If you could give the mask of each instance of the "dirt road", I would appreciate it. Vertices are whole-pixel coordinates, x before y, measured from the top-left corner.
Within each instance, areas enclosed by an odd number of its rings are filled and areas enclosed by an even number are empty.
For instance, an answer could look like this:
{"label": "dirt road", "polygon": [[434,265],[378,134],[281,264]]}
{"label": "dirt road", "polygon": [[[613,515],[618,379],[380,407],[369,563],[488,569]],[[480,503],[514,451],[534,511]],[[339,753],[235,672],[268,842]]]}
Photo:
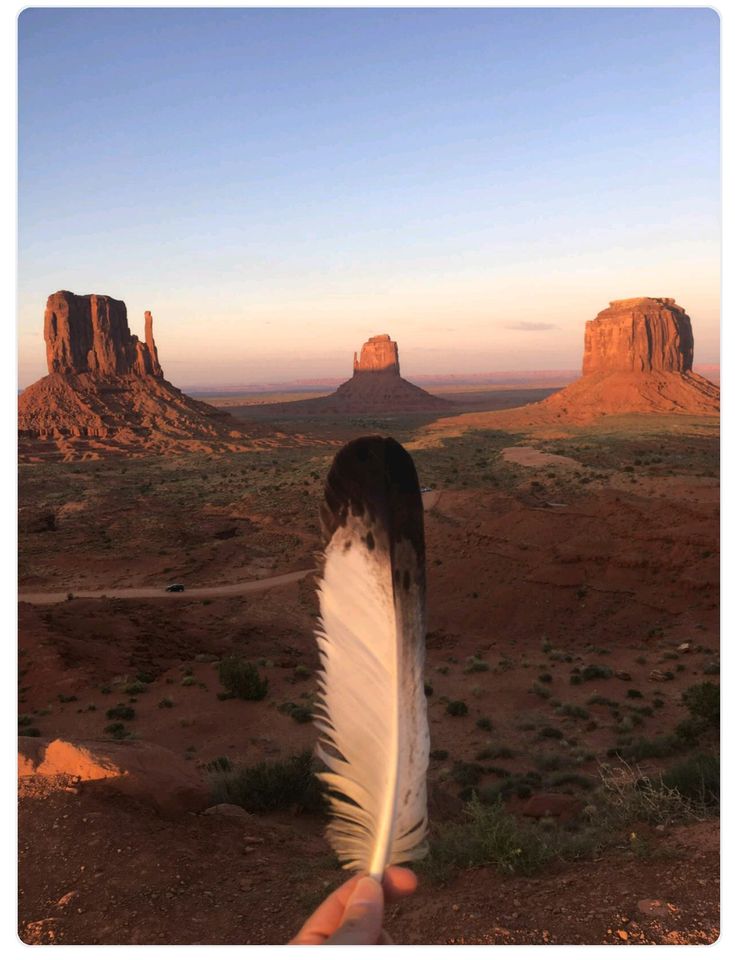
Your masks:
{"label": "dirt road", "polygon": [[[317,568],[309,568],[280,575],[231,584],[193,588],[177,593],[173,592],[169,593],[159,587],[112,588],[102,591],[72,591],[75,598],[100,599],[202,598],[249,594],[292,583],[302,579]],[[61,602],[68,598],[68,592],[31,592],[18,594],[18,601],[35,604],[47,604]]]}

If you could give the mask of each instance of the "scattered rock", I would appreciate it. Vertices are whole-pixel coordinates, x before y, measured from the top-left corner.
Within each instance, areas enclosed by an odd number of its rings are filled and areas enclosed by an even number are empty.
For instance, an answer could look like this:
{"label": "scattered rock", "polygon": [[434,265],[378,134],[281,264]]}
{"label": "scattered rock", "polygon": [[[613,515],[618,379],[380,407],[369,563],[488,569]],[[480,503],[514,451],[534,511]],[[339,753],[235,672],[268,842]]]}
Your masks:
{"label": "scattered rock", "polygon": [[51,789],[65,789],[71,781],[81,789],[122,794],[152,806],[164,817],[174,818],[191,811],[197,812],[209,805],[210,793],[204,782],[174,753],[160,746],[139,741],[114,743],[103,741],[72,742],[60,739],[50,741],[37,738],[19,737],[19,775],[22,789],[25,780],[33,781],[35,787],[41,780]]}
{"label": "scattered rock", "polygon": [[638,901],[637,906],[638,911],[643,915],[662,919],[671,917],[672,913],[667,903],[659,899],[643,899]]}

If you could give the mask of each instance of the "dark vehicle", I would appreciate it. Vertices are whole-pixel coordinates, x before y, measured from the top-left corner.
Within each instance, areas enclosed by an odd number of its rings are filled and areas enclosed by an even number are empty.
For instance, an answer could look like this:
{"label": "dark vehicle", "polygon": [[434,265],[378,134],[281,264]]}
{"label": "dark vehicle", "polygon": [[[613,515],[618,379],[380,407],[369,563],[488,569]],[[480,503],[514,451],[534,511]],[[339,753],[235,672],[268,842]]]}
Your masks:
{"label": "dark vehicle", "polygon": [[184,592],[185,588],[183,584],[179,583],[171,584],[165,588],[165,592],[171,592],[173,593]]}

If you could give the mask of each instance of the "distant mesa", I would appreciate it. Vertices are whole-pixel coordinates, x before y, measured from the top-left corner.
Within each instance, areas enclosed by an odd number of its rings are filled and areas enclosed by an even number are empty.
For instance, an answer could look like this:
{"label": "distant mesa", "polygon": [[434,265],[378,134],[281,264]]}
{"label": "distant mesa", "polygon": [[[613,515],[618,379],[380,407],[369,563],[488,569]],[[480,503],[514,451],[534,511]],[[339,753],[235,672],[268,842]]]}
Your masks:
{"label": "distant mesa", "polygon": [[398,353],[398,344],[392,340],[388,334],[381,334],[372,337],[364,344],[361,350],[359,360],[357,353],[354,354],[353,369],[353,375],[361,373],[379,371],[400,376]]}
{"label": "distant mesa", "polygon": [[208,451],[249,448],[246,425],[214,407],[188,397],[164,378],[153,333],[152,313],[145,312],[145,335],[142,341],[129,330],[125,302],[103,295],[79,295],[61,290],[48,298],[44,320],[48,375],[25,389],[19,397],[19,445],[21,459],[31,460],[47,456],[92,457],[112,452],[133,454],[147,450],[162,452],[191,450]]}
{"label": "distant mesa", "polygon": [[602,416],[632,413],[672,413],[716,416],[719,412],[719,387],[693,371],[694,341],[690,316],[671,298],[640,297],[614,301],[585,326],[583,369],[582,377],[537,404],[507,412],[505,419],[508,423],[587,422]]}
{"label": "distant mesa", "polygon": [[717,415],[719,411],[719,387],[692,371],[694,341],[690,316],[671,298],[640,297],[614,301],[594,319],[586,323],[584,345],[583,374],[580,379],[538,404],[539,409],[567,419],[591,419],[601,415],[632,413],[671,413]]}
{"label": "distant mesa", "polygon": [[[325,397],[269,405],[270,412],[293,415],[340,414],[377,414],[427,412],[449,412],[455,407],[451,402],[432,395],[401,376],[397,343],[387,334],[380,334],[369,338],[363,345],[359,355],[354,353],[352,377],[338,387],[335,392]],[[267,408],[259,407],[260,412]]]}

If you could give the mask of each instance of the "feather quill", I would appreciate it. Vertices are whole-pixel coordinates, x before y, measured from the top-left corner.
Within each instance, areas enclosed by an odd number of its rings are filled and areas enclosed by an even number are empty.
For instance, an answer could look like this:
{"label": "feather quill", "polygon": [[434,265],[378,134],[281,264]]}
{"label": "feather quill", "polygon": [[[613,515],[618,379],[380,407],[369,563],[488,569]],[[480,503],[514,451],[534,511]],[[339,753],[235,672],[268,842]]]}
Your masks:
{"label": "feather quill", "polygon": [[348,443],[336,456],[327,479],[321,516],[326,542],[319,590],[320,618],[317,634],[321,663],[316,723],[322,733],[317,752],[328,770],[319,775],[328,788],[332,818],[326,834],[345,868],[363,871],[380,880],[387,866],[417,859],[426,854],[427,812],[426,778],[429,756],[429,734],[424,687],[425,633],[425,556],[422,500],[414,463],[402,446],[391,438],[364,437]]}

